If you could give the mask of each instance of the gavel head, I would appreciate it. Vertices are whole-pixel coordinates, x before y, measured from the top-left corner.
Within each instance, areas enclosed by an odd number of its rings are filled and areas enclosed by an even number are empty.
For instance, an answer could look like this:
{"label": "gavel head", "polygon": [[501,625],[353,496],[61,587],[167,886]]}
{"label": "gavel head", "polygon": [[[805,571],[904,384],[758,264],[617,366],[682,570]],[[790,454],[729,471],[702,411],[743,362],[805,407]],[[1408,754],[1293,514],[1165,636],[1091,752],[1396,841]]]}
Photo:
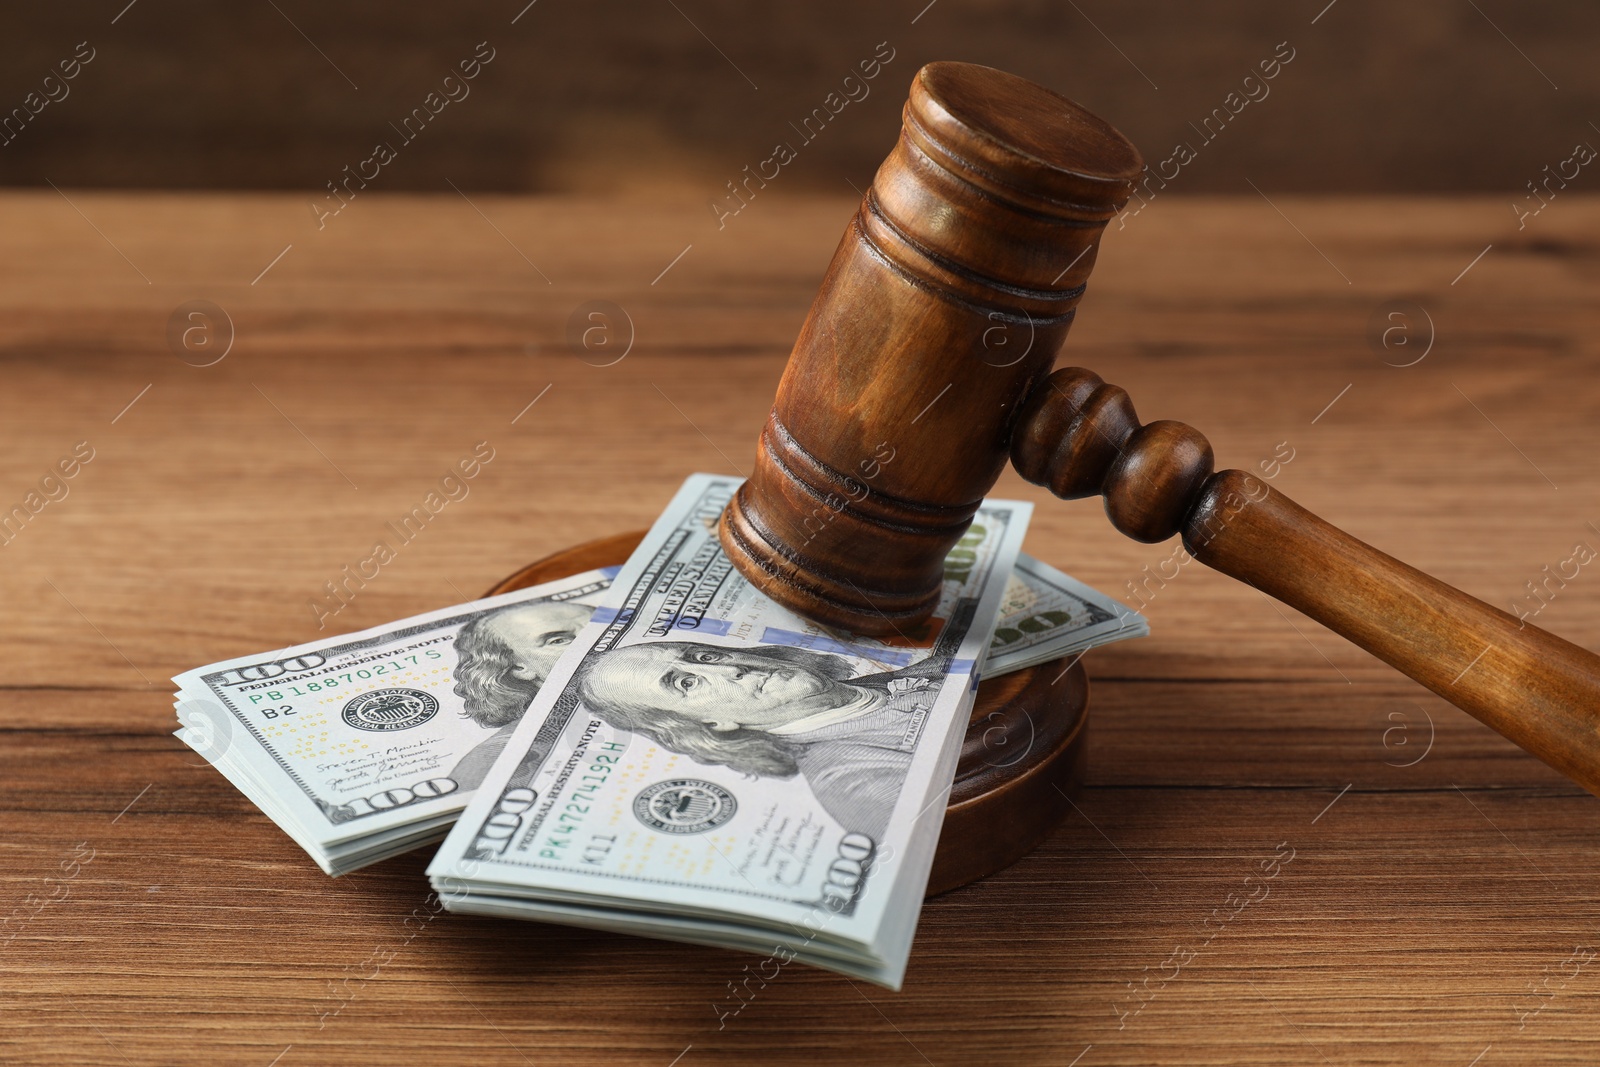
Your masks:
{"label": "gavel head", "polygon": [[796,342],[758,447],[755,470],[721,517],[720,534],[725,551],[742,573],[776,601],[821,623],[886,636],[925,619],[938,604],[946,559],[1004,468],[1025,396],[1048,375],[1085,287],[1105,224],[1124,207],[1144,166],[1136,149],[1109,124],[1055,93],[1012,75],[972,64],[941,62],[922,67],[913,82],[900,136],[848,227]]}

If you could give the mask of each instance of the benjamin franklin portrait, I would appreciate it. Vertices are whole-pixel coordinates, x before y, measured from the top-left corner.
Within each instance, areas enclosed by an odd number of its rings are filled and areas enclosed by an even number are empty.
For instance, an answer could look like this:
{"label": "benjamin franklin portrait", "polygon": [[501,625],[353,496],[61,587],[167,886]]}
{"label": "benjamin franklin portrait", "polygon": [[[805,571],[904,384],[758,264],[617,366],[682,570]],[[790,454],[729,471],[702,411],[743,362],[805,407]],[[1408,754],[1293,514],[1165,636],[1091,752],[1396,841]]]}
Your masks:
{"label": "benjamin franklin portrait", "polygon": [[686,641],[664,641],[619,647],[587,659],[573,678],[584,706],[614,727],[643,735],[661,747],[707,764],[720,764],[749,775],[786,778],[802,773],[819,803],[847,830],[882,839],[913,755],[923,719],[938,694],[948,659],[935,656],[899,671],[853,677],[844,659],[788,647],[733,649]]}
{"label": "benjamin franklin portrait", "polygon": [[478,788],[554,665],[592,615],[593,608],[580,603],[548,601],[508,606],[475,619],[462,628],[456,638],[455,693],[464,699],[466,717],[495,732],[468,752],[449,773],[462,790]]}

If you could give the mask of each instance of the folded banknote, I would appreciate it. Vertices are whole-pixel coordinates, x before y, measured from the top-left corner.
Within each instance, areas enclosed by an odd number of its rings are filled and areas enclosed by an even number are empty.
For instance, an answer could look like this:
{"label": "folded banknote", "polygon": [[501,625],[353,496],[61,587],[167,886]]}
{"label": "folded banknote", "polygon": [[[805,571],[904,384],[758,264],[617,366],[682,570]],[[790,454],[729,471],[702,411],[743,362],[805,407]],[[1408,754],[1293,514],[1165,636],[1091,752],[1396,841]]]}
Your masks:
{"label": "folded banknote", "polygon": [[607,568],[334,638],[213,664],[176,676],[177,737],[203,756],[311,855],[327,874],[340,874],[440,839],[485,775],[542,682],[608,590],[617,568]]}
{"label": "folded banknote", "polygon": [[769,953],[780,949],[805,962],[897,987],[902,979],[975,690],[1031,511],[1027,502],[986,501],[947,568],[940,604],[931,623],[903,637],[876,639],[828,630],[780,608],[734,571],[716,536],[716,520],[739,480],[698,474],[688,480],[619,574],[605,602],[559,662],[428,869],[434,887],[449,910],[554,921]]}

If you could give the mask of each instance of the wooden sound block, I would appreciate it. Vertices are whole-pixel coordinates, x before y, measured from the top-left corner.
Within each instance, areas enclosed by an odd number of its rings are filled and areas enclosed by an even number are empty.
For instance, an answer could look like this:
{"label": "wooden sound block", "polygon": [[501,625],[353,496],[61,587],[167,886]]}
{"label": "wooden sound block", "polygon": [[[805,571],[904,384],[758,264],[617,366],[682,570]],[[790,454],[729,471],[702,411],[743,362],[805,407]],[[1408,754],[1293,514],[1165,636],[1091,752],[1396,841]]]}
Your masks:
{"label": "wooden sound block", "polygon": [[[1087,676],[1080,661],[1057,660],[981,682],[965,737],[927,890],[929,896],[957,888],[1007,867],[1036,847],[1071,807],[1068,797],[1080,788],[1086,765]],[[538,560],[497,583],[485,595],[498,595],[592,569],[623,564],[644,537],[642,530],[586,542]]]}

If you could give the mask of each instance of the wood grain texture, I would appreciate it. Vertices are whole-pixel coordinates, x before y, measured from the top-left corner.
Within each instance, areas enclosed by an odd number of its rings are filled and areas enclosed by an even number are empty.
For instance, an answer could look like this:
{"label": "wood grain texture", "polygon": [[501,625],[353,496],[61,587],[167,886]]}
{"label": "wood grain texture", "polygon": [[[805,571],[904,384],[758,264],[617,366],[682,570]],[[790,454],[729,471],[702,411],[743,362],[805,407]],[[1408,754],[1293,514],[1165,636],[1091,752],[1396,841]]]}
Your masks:
{"label": "wood grain texture", "polygon": [[[1139,545],[1112,530],[1098,501],[1064,504],[1008,473],[998,492],[1039,503],[1027,550],[1113,594],[1144,588],[1154,635],[1089,656],[1096,704],[1088,788],[1061,829],[1013,869],[925,904],[904,993],[895,995],[792,966],[718,1030],[745,956],[551,926],[429,915],[422,853],[333,881],[175,739],[166,677],[197,664],[317,636],[310,600],[480,439],[497,457],[325,630],[358,628],[468,598],[535,556],[651,521],[688,469],[747,470],[786,355],[855,199],[760,201],[724,233],[706,226],[703,201],[476,200],[505,238],[457,198],[370,199],[316,234],[298,198],[93,195],[67,191],[117,251],[55,194],[0,197],[0,502],[18,501],[80,439],[97,455],[0,555],[5,654],[0,671],[0,914],[26,916],[0,932],[0,1061],[42,1065],[563,1064],[1071,1064],[1471,1063],[1589,1064],[1600,1032],[1600,968],[1567,962],[1600,925],[1597,801],[1495,734],[1296,613],[1201,567],[1155,582],[1177,544]],[[1295,455],[1270,482],[1322,516],[1498,607],[1596,533],[1600,442],[1600,201],[1564,196],[1522,234],[1500,200],[1310,200],[1157,200],[1106,241],[1070,350],[1138,398],[1140,414],[1203,426],[1221,465],[1256,471],[1286,441]],[[167,350],[168,315],[196,297],[222,304],[238,328],[234,350],[213,368],[188,367]],[[563,340],[572,309],[597,298],[622,305],[638,332],[629,357],[605,369],[583,362]],[[1373,311],[1403,297],[1429,311],[1438,341],[1418,365],[1367,344]],[[1544,607],[1536,621],[1587,648],[1600,647],[1600,575],[1586,568]],[[1295,849],[1258,901],[1262,863]],[[95,856],[59,889],[79,841]]]}

